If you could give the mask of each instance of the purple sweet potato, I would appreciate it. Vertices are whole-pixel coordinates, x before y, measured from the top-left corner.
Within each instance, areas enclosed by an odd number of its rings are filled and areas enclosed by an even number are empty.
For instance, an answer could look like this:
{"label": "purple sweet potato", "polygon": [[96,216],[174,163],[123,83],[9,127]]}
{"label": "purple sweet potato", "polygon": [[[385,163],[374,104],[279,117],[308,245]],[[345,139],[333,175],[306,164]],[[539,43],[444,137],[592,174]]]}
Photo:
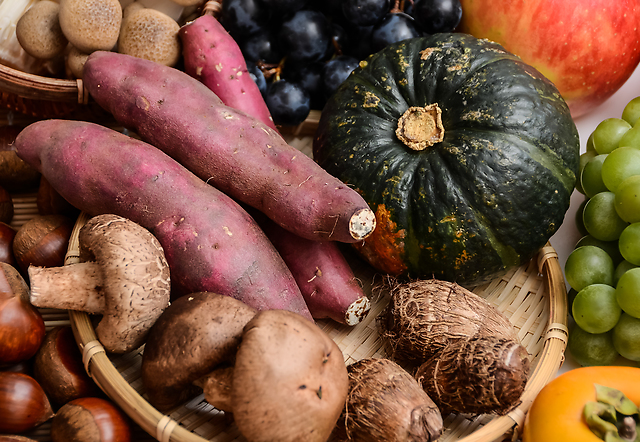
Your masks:
{"label": "purple sweet potato", "polygon": [[308,239],[356,242],[365,238],[375,229],[375,216],[362,197],[355,191],[328,173],[310,158],[286,143],[279,133],[253,117],[226,105],[205,85],[183,72],[150,61],[112,52],[98,51],[89,56],[84,67],[84,83],[97,103],[113,115],[122,124],[133,129],[146,141],[164,151],[202,179],[235,199],[260,210],[284,228]]}
{"label": "purple sweet potato", "polygon": [[313,317],[317,319],[328,318],[347,325],[356,325],[366,317],[371,307],[370,301],[364,292],[361,285],[355,276],[349,264],[335,242],[329,241],[315,241],[300,237],[284,229],[267,218],[254,215],[258,223],[281,256],[293,275]]}
{"label": "purple sweet potato", "polygon": [[211,15],[205,14],[181,27],[178,34],[181,41],[185,72],[199,80],[213,91],[227,105],[253,116],[274,129],[276,129],[267,106],[263,100],[257,85],[248,72],[246,62],[239,46],[222,25]]}
{"label": "purple sweet potato", "polygon": [[105,213],[114,213],[129,219],[149,229],[162,244],[170,268],[172,282],[178,295],[202,291],[209,291],[234,297],[259,310],[272,309],[287,309],[311,317],[294,279],[282,259],[256,223],[236,202],[200,179],[174,160],[153,146],[102,126],[86,122],[62,120],[46,120],[31,124],[20,133],[15,143],[18,155],[39,171],[68,202],[92,216]]}

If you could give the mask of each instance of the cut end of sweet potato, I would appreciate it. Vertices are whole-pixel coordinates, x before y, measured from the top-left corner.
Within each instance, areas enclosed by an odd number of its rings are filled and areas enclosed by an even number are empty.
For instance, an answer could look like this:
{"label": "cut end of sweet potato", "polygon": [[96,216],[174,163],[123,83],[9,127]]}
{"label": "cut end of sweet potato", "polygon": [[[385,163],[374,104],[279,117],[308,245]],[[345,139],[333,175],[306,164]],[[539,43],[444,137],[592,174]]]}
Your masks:
{"label": "cut end of sweet potato", "polygon": [[364,209],[361,209],[352,215],[349,224],[350,235],[357,241],[363,240],[373,232],[376,226],[376,222],[375,213],[369,207]]}
{"label": "cut end of sweet potato", "polygon": [[367,296],[362,296],[352,303],[348,308],[345,313],[345,323],[350,326],[356,325],[362,321],[368,314],[371,307],[371,303]]}

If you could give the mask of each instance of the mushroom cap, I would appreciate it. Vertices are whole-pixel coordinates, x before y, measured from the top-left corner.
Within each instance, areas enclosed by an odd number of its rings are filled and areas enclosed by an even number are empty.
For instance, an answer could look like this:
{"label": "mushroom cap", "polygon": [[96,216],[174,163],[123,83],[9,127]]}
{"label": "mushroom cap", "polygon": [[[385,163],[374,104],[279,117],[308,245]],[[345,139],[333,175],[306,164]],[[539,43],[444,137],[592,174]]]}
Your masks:
{"label": "mushroom cap", "polygon": [[140,8],[128,11],[126,18],[123,22],[118,43],[118,52],[136,57],[153,61],[168,66],[172,66],[176,64],[181,54],[178,32],[180,28],[179,24],[165,13],[149,8]]}
{"label": "mushroom cap", "polygon": [[348,374],[343,355],[336,343],[317,325],[298,314],[284,310],[260,310],[245,327],[241,344],[236,355],[231,391],[231,403],[235,422],[243,436],[253,442],[277,441],[282,442],[313,441],[324,442],[329,438],[344,407],[349,388]]}
{"label": "mushroom cap", "polygon": [[69,71],[75,78],[82,78],[83,68],[89,54],[83,53],[73,46],[71,46],[68,55],[67,53],[66,64]]}
{"label": "mushroom cap", "polygon": [[30,9],[25,12],[19,20],[16,26],[16,36],[23,49],[30,55],[36,58],[43,59],[50,59],[62,53],[66,47],[68,42],[60,27],[58,15],[60,7],[56,2],[48,0],[41,0],[33,5]]}
{"label": "mushroom cap", "polygon": [[198,292],[178,298],[164,311],[148,335],[142,359],[141,374],[149,402],[159,410],[164,411],[176,406],[202,390],[198,388],[192,388],[192,383],[212,371],[221,364],[233,362],[237,348],[240,342],[244,326],[256,314],[257,310],[231,297],[210,292]]}
{"label": "mushroom cap", "polygon": [[170,303],[170,283],[169,266],[166,260],[163,249],[158,240],[146,229],[131,220],[112,214],[94,216],[79,231],[80,261],[95,261],[99,266],[103,284],[101,288],[105,297],[105,307],[102,318],[96,327],[96,333],[105,350],[117,353],[125,353],[139,347],[144,341],[151,327]]}
{"label": "mushroom cap", "polygon": [[117,43],[123,14],[122,7],[119,0],[60,0],[59,20],[62,31],[70,43],[84,53],[90,53],[97,50],[112,50]]}

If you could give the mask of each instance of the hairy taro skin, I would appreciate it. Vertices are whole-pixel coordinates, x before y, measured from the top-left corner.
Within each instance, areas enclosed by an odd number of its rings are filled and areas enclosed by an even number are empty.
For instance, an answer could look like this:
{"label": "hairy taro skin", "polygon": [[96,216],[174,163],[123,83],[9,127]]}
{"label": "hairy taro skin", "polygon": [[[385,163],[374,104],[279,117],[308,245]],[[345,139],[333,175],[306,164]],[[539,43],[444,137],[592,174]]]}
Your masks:
{"label": "hairy taro skin", "polygon": [[[567,106],[555,87],[537,71],[497,44],[462,34],[438,34],[393,44],[364,60],[328,101],[322,112],[313,147],[313,158],[325,169],[360,193],[376,214],[377,228],[364,243],[354,245],[361,255],[381,272],[418,278],[440,278],[468,285],[489,280],[531,259],[562,224],[576,180],[580,147],[578,133]],[[440,107],[444,139],[419,152],[410,148],[395,135],[399,119],[410,107],[425,107],[435,103]]]}
{"label": "hairy taro skin", "polygon": [[415,375],[419,382],[443,413],[494,414],[504,415],[518,405],[528,379],[530,368],[530,362],[527,350],[517,342],[489,336],[482,336],[451,342],[440,352],[419,367]]}
{"label": "hairy taro skin", "polygon": [[[184,72],[141,59],[112,52],[97,51],[91,54],[85,63],[83,79],[85,85],[97,103],[111,113],[124,126],[134,128],[142,139],[167,153],[202,179],[228,195],[261,211],[282,226],[300,236],[312,239],[328,239],[352,243],[361,239],[353,237],[350,221],[361,210],[371,211],[359,194],[325,171],[310,158],[286,143],[279,133],[251,116],[225,105],[208,87]],[[376,225],[370,222],[370,230]]]}
{"label": "hairy taro skin", "polygon": [[306,317],[311,317],[293,277],[271,244],[250,216],[230,198],[201,180],[165,154],[148,144],[99,125],[85,122],[52,119],[36,122],[25,128],[17,138],[15,144],[19,156],[41,172],[54,188],[71,204],[93,216],[106,213],[113,213],[129,219],[149,229],[158,239],[164,249],[176,295],[204,291],[210,291],[234,297],[257,309],[283,308],[295,311]]}
{"label": "hairy taro skin", "polygon": [[343,415],[339,421],[340,426],[344,426],[345,435],[349,441],[376,442],[394,441],[398,442],[437,441],[444,429],[443,420],[440,410],[409,372],[393,361],[382,358],[365,358],[348,366],[349,380],[349,393]]}

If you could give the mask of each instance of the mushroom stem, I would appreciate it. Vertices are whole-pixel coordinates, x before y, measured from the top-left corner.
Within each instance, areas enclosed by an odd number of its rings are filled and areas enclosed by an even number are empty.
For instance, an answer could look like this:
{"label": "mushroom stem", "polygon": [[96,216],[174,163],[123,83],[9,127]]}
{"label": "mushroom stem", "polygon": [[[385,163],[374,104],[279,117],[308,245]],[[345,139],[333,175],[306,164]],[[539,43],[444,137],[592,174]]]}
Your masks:
{"label": "mushroom stem", "polygon": [[84,262],[60,267],[40,267],[30,266],[28,270],[31,289],[30,302],[37,307],[75,310],[93,314],[100,314],[104,312],[105,306],[105,299],[102,289],[103,283],[98,264],[94,262]]}

